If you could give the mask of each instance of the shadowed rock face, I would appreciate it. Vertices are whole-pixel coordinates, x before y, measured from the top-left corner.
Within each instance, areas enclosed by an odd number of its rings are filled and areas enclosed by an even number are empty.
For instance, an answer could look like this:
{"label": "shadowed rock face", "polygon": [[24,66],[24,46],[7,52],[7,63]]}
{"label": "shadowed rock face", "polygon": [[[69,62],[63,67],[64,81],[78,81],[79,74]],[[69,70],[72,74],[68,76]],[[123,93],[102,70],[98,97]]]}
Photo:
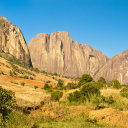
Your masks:
{"label": "shadowed rock face", "polygon": [[66,76],[77,77],[81,76],[83,74],[89,74],[92,76],[94,76],[99,70],[108,60],[108,58],[99,51],[91,48],[91,46],[83,44],[82,46],[79,42],[73,42],[70,36],[67,32],[53,32],[51,35],[44,33],[39,34],[34,38],[30,41],[28,47],[30,52],[32,63],[35,68],[49,72],[61,74]]}
{"label": "shadowed rock face", "polygon": [[107,81],[110,81],[114,79],[120,80],[118,81],[122,84],[127,84],[128,82],[128,50],[127,50],[125,51],[124,51],[110,59],[103,67],[104,68],[101,68],[99,72],[98,72],[94,78],[97,80],[97,78],[98,80],[100,76],[104,77]]}
{"label": "shadowed rock face", "polygon": [[30,65],[31,65],[31,61],[29,52],[24,38],[19,28],[11,23],[4,17],[1,17],[0,15],[0,51],[5,51],[3,52],[9,53],[16,57],[18,59]]}

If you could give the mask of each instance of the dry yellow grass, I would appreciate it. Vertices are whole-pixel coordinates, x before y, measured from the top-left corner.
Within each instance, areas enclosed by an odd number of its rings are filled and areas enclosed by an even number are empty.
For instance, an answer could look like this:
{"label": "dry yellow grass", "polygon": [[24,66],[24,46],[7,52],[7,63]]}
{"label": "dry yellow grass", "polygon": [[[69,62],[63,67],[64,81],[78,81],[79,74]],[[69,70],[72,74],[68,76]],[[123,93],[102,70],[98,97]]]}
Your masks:
{"label": "dry yellow grass", "polygon": [[111,126],[118,126],[128,128],[128,121],[127,123],[128,119],[128,114],[126,111],[125,113],[119,110],[117,110],[110,108],[104,108],[106,109],[98,110],[94,110],[89,112],[89,118],[94,119],[92,118],[97,118],[99,122],[99,123],[103,124],[107,124]]}
{"label": "dry yellow grass", "polygon": [[101,95],[106,96],[112,96],[110,95],[115,96],[119,96],[120,94],[120,90],[115,89],[111,89],[109,88],[107,89],[102,89],[101,91]]}
{"label": "dry yellow grass", "polygon": [[[0,86],[1,86],[5,89],[10,90],[14,92],[15,92],[16,97],[17,101],[17,104],[20,106],[35,106],[40,105],[40,102],[47,99],[48,98],[49,100],[50,94],[46,94],[44,90],[42,90],[42,89],[47,81],[50,81],[49,85],[56,86],[58,81],[56,79],[61,79],[63,80],[65,85],[69,82],[74,82],[73,80],[69,78],[70,79],[63,78],[62,76],[53,76],[49,74],[48,75],[41,73],[37,73],[28,69],[23,68],[18,65],[14,64],[20,70],[24,70],[31,73],[31,74],[35,74],[35,76],[28,74],[25,71],[23,74],[19,74],[17,71],[17,76],[26,76],[34,78],[34,80],[20,78],[8,76],[10,75],[10,71],[13,71],[13,69],[11,65],[8,61],[1,57],[0,58],[0,72],[2,71],[5,75],[0,74]],[[21,86],[21,82],[24,82],[25,84],[25,86]],[[36,89],[34,89],[34,86],[38,86],[38,88]],[[0,53],[2,54],[6,56],[4,53]],[[55,78],[54,80],[53,77]],[[16,83],[18,84],[15,84]]]}

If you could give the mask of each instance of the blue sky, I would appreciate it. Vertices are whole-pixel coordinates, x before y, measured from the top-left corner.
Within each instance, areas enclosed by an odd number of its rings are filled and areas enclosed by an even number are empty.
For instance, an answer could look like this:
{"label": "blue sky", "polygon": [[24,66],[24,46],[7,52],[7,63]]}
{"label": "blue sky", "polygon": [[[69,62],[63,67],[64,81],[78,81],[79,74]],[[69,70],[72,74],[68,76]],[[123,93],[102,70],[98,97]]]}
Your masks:
{"label": "blue sky", "polygon": [[95,49],[100,50],[104,54],[109,57],[113,57],[114,55],[118,54],[123,51],[128,49],[128,0],[1,0],[0,5],[0,16],[6,17],[9,21],[18,26],[21,30],[24,36],[27,43],[39,33],[47,33],[51,34],[52,32],[59,31],[65,31],[69,33],[74,41],[78,41],[82,44],[88,44]]}

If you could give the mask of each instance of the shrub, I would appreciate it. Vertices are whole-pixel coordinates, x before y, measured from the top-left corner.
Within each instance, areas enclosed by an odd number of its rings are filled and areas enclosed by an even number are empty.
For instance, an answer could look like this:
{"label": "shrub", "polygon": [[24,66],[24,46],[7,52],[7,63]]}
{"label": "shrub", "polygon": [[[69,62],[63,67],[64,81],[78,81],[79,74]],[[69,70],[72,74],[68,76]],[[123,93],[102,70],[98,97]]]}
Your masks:
{"label": "shrub", "polygon": [[82,75],[82,77],[80,79],[79,84],[78,82],[78,87],[81,87],[82,85],[88,83],[86,82],[90,82],[94,79],[90,76],[91,75],[86,74]]}
{"label": "shrub", "polygon": [[121,96],[128,98],[128,89],[124,88],[120,91]]}
{"label": "shrub", "polygon": [[50,88],[50,86],[46,83],[44,86],[45,91],[46,90]]}
{"label": "shrub", "polygon": [[58,74],[55,72],[53,75],[57,76]]}
{"label": "shrub", "polygon": [[69,94],[68,99],[70,102],[76,102],[80,101],[81,97],[81,95],[80,91],[76,91],[74,92]]}
{"label": "shrub", "polygon": [[70,90],[71,89],[76,89],[77,87],[77,85],[73,83],[68,83],[66,87],[66,88]]}
{"label": "shrub", "polygon": [[100,95],[96,96],[98,95],[93,95],[91,98],[92,103],[97,106],[95,106],[95,109],[99,109],[99,107],[103,107],[104,106],[100,106],[100,104],[105,102],[105,97]]}
{"label": "shrub", "polygon": [[[15,93],[11,91],[6,90],[1,87],[0,88],[0,116],[1,114],[0,122],[1,122],[3,118],[3,122],[6,118],[7,116],[11,111],[13,107],[14,108],[16,106]],[[1,127],[1,123],[0,125]]]}
{"label": "shrub", "polygon": [[100,77],[98,81],[100,83],[101,83],[105,84],[106,82],[105,78],[101,77]]}
{"label": "shrub", "polygon": [[23,82],[20,84],[23,86],[26,84]]}
{"label": "shrub", "polygon": [[52,81],[47,80],[49,81],[46,81],[46,83],[50,83]]}
{"label": "shrub", "polygon": [[63,92],[57,91],[53,91],[51,94],[51,100],[54,101],[59,101],[59,99],[63,96]]}
{"label": "shrub", "polygon": [[123,92],[128,91],[128,88],[127,87],[123,87],[120,92]]}
{"label": "shrub", "polygon": [[33,70],[37,73],[39,73],[39,69],[37,68],[36,68]]}
{"label": "shrub", "polygon": [[[81,87],[83,88],[80,89],[80,91],[76,91],[73,93],[69,94],[68,99],[70,102],[83,102],[87,100],[90,102],[92,99],[92,103],[93,102],[98,105],[99,105],[100,102],[103,101],[103,96],[100,95],[100,91],[101,85],[100,85],[96,82],[92,83],[87,83]],[[97,98],[94,98],[95,97]]]}
{"label": "shrub", "polygon": [[121,86],[118,80],[112,80],[111,82],[113,86],[113,88],[118,89],[122,88],[121,87]]}
{"label": "shrub", "polygon": [[11,70],[10,71],[10,76],[13,76],[13,74]]}
{"label": "shrub", "polygon": [[89,102],[91,98],[91,96],[95,95],[99,96],[97,95],[100,95],[100,90],[99,86],[96,85],[98,84],[92,83],[88,83],[84,85],[83,86],[80,90],[81,94],[87,98],[88,98]]}
{"label": "shrub", "polygon": [[39,86],[34,86],[34,89],[37,89],[38,87]]}
{"label": "shrub", "polygon": [[111,104],[115,102],[115,101],[112,96],[108,96],[110,97],[105,97],[105,102],[109,104]]}
{"label": "shrub", "polygon": [[34,78],[32,77],[29,78],[32,80],[34,80]]}
{"label": "shrub", "polygon": [[3,71],[2,70],[0,74],[4,75]]}
{"label": "shrub", "polygon": [[60,79],[59,78],[57,85],[57,87],[62,87],[63,85],[63,81]]}
{"label": "shrub", "polygon": [[29,79],[29,77],[27,76],[22,77],[25,79]]}

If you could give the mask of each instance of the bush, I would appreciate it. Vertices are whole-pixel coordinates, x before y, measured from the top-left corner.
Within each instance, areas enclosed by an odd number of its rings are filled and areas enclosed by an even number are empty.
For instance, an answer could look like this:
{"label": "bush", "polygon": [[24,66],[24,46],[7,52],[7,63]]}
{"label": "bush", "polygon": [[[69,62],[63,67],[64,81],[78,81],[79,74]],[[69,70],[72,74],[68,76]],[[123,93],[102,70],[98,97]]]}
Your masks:
{"label": "bush", "polygon": [[57,91],[53,91],[51,94],[51,100],[54,101],[59,101],[59,99],[63,96],[63,92]]}
{"label": "bush", "polygon": [[[11,91],[6,90],[1,87],[0,88],[0,116],[1,114],[0,122],[2,121],[3,120],[4,121],[9,113],[11,112],[12,108],[14,108],[16,106],[15,93]],[[3,119],[1,121],[1,117]],[[1,124],[0,125],[1,127]]]}
{"label": "bush", "polygon": [[53,75],[57,76],[58,74],[55,72]]}
{"label": "bush", "polygon": [[[95,82],[93,83],[87,83],[81,87],[83,88],[80,89],[80,91],[76,91],[73,93],[69,94],[68,99],[70,102],[75,102],[73,101],[78,102],[83,102],[87,100],[90,102],[92,99],[92,97],[97,96],[95,97],[100,97],[101,96],[100,93],[100,87],[101,89],[100,85],[97,85],[99,84]],[[97,100],[96,98],[95,100]]]}
{"label": "bush", "polygon": [[27,76],[22,77],[25,79],[29,79],[29,77]]}
{"label": "bush", "polygon": [[95,95],[99,96],[97,95],[100,95],[100,87],[95,83],[88,83],[84,85],[83,86],[80,90],[81,94],[84,96],[90,101],[91,97],[91,96]]}
{"label": "bush", "polygon": [[68,83],[66,87],[66,88],[70,90],[71,89],[76,89],[77,87],[77,85],[73,83]]}
{"label": "bush", "polygon": [[105,84],[106,82],[106,80],[102,77],[100,77],[98,81],[100,83],[101,83]]}
{"label": "bush", "polygon": [[47,80],[49,81],[46,81],[46,83],[50,83],[52,81]]}
{"label": "bush", "polygon": [[127,87],[123,87],[120,92],[123,92],[128,91],[128,88]]}
{"label": "bush", "polygon": [[46,83],[44,86],[45,91],[46,90],[50,88],[50,86]]}
{"label": "bush", "polygon": [[37,68],[36,68],[33,70],[37,73],[39,73],[39,69]]}
{"label": "bush", "polygon": [[108,96],[110,97],[105,97],[105,102],[109,104],[113,104],[115,101],[112,96]]}
{"label": "bush", "polygon": [[71,102],[76,102],[80,101],[81,97],[81,95],[80,91],[75,91],[74,93],[70,93],[68,97],[68,100]]}
{"label": "bush", "polygon": [[57,85],[57,87],[62,87],[63,85],[63,81],[60,79],[59,78]]}
{"label": "bush", "polygon": [[82,77],[80,79],[79,84],[78,82],[78,87],[81,87],[82,85],[88,83],[86,82],[90,82],[94,79],[90,76],[91,75],[86,74],[82,75]]}
{"label": "bush", "polygon": [[20,84],[23,86],[26,84],[23,82]]}
{"label": "bush", "polygon": [[124,88],[120,91],[121,96],[128,98],[128,89]]}
{"label": "bush", "polygon": [[39,86],[34,86],[34,89],[37,89],[38,87]]}
{"label": "bush", "polygon": [[2,70],[0,74],[4,75],[3,71]]}
{"label": "bush", "polygon": [[11,70],[10,71],[10,76],[13,76],[13,74]]}
{"label": "bush", "polygon": [[34,80],[34,78],[32,77],[29,78],[32,80]]}
{"label": "bush", "polygon": [[91,98],[92,103],[97,106],[95,106],[95,109],[99,109],[99,107],[103,107],[104,106],[100,106],[100,104],[105,102],[105,97],[100,95],[96,96],[98,95],[93,95]]}
{"label": "bush", "polygon": [[113,88],[118,89],[122,88],[121,87],[121,86],[118,80],[113,80],[111,81]]}

